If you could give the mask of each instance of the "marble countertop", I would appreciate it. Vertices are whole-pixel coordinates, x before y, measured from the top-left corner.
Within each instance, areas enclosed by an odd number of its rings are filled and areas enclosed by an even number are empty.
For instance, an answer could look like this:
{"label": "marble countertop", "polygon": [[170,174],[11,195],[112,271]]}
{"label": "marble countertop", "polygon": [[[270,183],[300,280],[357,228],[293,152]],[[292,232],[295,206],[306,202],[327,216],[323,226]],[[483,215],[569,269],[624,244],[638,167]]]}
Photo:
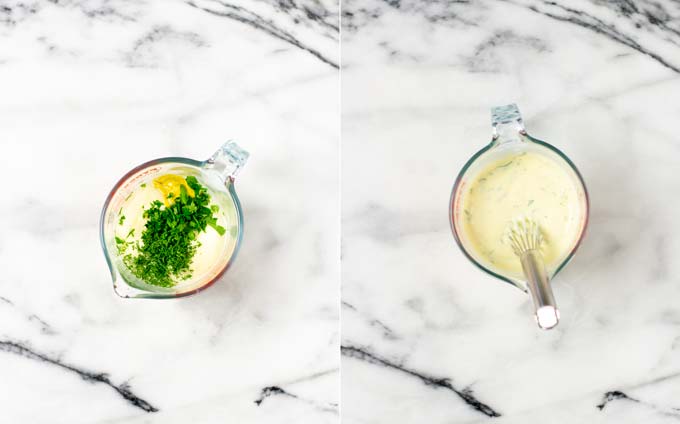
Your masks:
{"label": "marble countertop", "polygon": [[[680,4],[670,1],[484,1],[350,0],[343,2],[342,69],[342,277],[342,414],[344,423],[474,423],[487,421],[521,423],[676,423],[680,418],[680,224],[678,220],[680,152]],[[561,325],[551,332],[541,332],[532,320],[529,296],[484,274],[467,261],[454,243],[447,219],[449,196],[455,177],[468,158],[490,140],[490,107],[518,102],[529,133],[564,150],[580,168],[590,192],[591,212],[587,237],[574,259],[553,283],[562,314]]]}
{"label": "marble countertop", "polygon": [[[337,423],[339,412],[339,269],[338,222],[339,195],[338,3],[333,1],[282,2],[160,1],[6,1],[0,3],[0,160],[4,174],[0,218],[0,423],[277,423],[296,422]],[[236,183],[245,213],[245,237],[238,259],[223,280],[199,295],[174,301],[124,300],[115,296],[98,238],[99,213],[109,189],[127,170],[147,160],[165,155],[207,159],[226,139],[234,139],[252,155]]]}
{"label": "marble countertop", "polygon": [[[342,1],[342,64],[339,51],[338,4],[332,1],[245,1],[9,0],[0,4],[0,161],[5,176],[0,211],[0,422],[23,423],[338,423],[351,423],[412,423],[541,422],[672,423],[680,421],[680,260],[680,225],[677,221],[680,159],[680,5],[670,0],[632,2],[501,0],[466,1],[350,0]],[[531,320],[529,296],[480,272],[461,255],[450,234],[447,217],[450,189],[461,166],[490,138],[489,107],[518,102],[530,134],[555,144],[572,158],[584,176],[592,200],[588,235],[573,261],[554,281],[563,320],[554,331],[540,332]],[[154,157],[183,156],[204,160],[227,139],[234,139],[252,155],[236,182],[246,218],[244,243],[238,259],[222,281],[197,296],[172,301],[124,300],[114,295],[98,238],[99,212],[109,188],[131,167]],[[342,230],[342,306],[338,301],[340,234]],[[342,391],[338,386],[342,351]]]}

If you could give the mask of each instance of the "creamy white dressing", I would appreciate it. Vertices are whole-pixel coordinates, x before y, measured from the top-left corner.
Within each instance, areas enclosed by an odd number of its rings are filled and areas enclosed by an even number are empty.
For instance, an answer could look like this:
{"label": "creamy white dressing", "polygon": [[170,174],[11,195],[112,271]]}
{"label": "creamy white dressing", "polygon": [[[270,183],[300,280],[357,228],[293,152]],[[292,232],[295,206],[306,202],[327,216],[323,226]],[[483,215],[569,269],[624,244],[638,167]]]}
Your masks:
{"label": "creamy white dressing", "polygon": [[553,272],[564,260],[580,237],[584,222],[585,205],[580,184],[570,168],[545,155],[529,151],[520,153],[513,153],[492,162],[463,183],[459,203],[459,225],[463,242],[472,255],[483,265],[496,273],[513,278],[522,278],[521,263],[504,237],[513,220],[528,216],[538,224],[544,239],[541,249],[549,274]]}

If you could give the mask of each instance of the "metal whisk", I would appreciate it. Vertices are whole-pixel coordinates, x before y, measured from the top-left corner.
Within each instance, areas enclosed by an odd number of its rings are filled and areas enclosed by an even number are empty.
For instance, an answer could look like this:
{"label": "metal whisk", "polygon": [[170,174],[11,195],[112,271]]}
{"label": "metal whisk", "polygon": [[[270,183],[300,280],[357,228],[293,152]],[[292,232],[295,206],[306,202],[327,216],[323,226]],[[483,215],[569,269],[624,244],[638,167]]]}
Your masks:
{"label": "metal whisk", "polygon": [[544,241],[540,228],[536,221],[528,217],[522,217],[514,220],[508,228],[504,239],[511,245],[514,252],[520,259],[529,290],[532,296],[535,310],[535,317],[540,329],[551,329],[559,323],[559,314],[546,271],[543,257],[540,250],[541,246]]}

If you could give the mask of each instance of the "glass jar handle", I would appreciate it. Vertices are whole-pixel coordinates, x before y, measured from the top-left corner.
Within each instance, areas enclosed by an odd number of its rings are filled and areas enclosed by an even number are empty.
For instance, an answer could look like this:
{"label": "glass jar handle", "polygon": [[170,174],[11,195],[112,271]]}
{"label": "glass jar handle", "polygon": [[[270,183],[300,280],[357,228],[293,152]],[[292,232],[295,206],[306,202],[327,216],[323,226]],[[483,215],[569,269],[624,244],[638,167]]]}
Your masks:
{"label": "glass jar handle", "polygon": [[501,143],[508,141],[522,141],[522,138],[517,134],[525,135],[526,131],[524,127],[522,117],[517,105],[515,103],[502,106],[494,107],[491,110],[492,132],[494,141]]}
{"label": "glass jar handle", "polygon": [[218,173],[225,184],[232,182],[237,174],[247,161],[249,157],[249,153],[241,148],[234,141],[228,141],[206,161],[204,162],[204,166],[208,169],[213,170]]}

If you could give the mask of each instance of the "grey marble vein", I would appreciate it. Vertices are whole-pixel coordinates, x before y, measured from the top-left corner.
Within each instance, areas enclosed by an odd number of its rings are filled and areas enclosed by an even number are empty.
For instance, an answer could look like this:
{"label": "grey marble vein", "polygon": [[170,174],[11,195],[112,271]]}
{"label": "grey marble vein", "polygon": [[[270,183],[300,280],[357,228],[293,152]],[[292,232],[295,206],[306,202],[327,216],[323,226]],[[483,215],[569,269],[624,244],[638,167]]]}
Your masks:
{"label": "grey marble vein", "polygon": [[316,401],[311,400],[292,393],[277,386],[268,386],[261,389],[259,397],[254,402],[257,406],[261,406],[266,399],[273,396],[277,396],[297,400],[310,405],[321,412],[326,412],[338,415],[339,413],[337,404],[322,404]]}
{"label": "grey marble vein", "polygon": [[68,364],[58,359],[37,351],[20,342],[8,340],[0,340],[0,351],[14,354],[25,358],[52,365],[77,375],[87,382],[93,384],[100,383],[110,387],[114,390],[131,405],[146,412],[156,412],[160,410],[134,393],[131,387],[128,383],[114,384],[107,373],[94,372]]}
{"label": "grey marble vein", "polygon": [[[242,23],[287,43],[310,54],[325,63],[337,69],[339,65],[335,59],[302,41],[293,33],[271,19],[263,16],[244,7],[220,0],[202,1],[187,0],[185,4],[208,13]],[[332,31],[324,33],[332,39],[336,40],[337,26],[326,19],[332,14],[324,10],[322,14],[309,7],[303,7],[304,16],[311,22],[320,24],[323,28]],[[287,2],[274,3],[278,9],[287,12],[299,10],[290,0]],[[299,22],[301,17],[293,16],[293,22]]]}
{"label": "grey marble vein", "polygon": [[602,402],[595,406],[602,411],[608,403],[620,399],[625,399],[637,403],[641,402],[636,399],[630,397],[624,393],[620,391],[609,391],[604,394]]}
{"label": "grey marble vein", "polygon": [[125,60],[128,66],[133,67],[155,67],[158,61],[154,58],[153,45],[165,40],[177,41],[185,43],[191,47],[196,48],[208,47],[208,44],[198,33],[189,31],[179,31],[168,25],[158,25],[153,27],[135,41],[130,51],[125,54]]}
{"label": "grey marble vein", "polygon": [[[653,59],[665,67],[680,74],[680,65],[675,63],[673,57],[666,58],[661,54],[654,51],[652,46],[648,47],[644,45],[635,37],[634,32],[630,33],[619,29],[618,25],[606,21],[586,11],[563,5],[553,1],[542,1],[534,4],[524,5],[530,10],[555,20],[576,25],[604,36],[613,41],[630,48]],[[631,20],[640,16],[645,16],[644,20],[637,19],[633,21],[636,29],[657,29],[664,33],[667,40],[676,46],[680,45],[680,32],[670,26],[677,18],[669,14],[661,4],[654,5],[659,9],[654,13],[650,10],[642,11],[636,7],[634,2],[623,2],[593,2],[598,6],[602,5],[618,10],[626,18]],[[506,0],[512,4],[512,0]]]}
{"label": "grey marble vein", "polygon": [[617,390],[606,392],[603,396],[603,401],[595,407],[601,411],[612,402],[622,400],[643,405],[660,413],[660,414],[680,419],[680,408],[670,407],[672,408],[665,408],[630,396],[623,392]]}
{"label": "grey marble vein", "polygon": [[392,340],[397,340],[400,338],[395,333],[393,329],[380,320],[376,318],[368,317],[363,313],[359,311],[356,307],[348,302],[343,300],[342,303],[342,307],[349,311],[357,314],[361,316],[361,318],[368,326],[376,328],[382,335],[385,339]]}
{"label": "grey marble vein", "polygon": [[[590,0],[579,2],[563,2],[544,0],[515,0],[459,1],[433,0],[425,2],[414,0],[371,0],[367,1],[347,0],[343,5],[342,13],[343,37],[347,40],[353,40],[366,29],[379,26],[390,17],[399,15],[420,18],[425,26],[432,28],[484,28],[487,13],[494,8],[494,3],[502,3],[525,9],[551,20],[573,25],[644,55],[676,73],[680,73],[680,56],[674,52],[680,44],[680,4],[672,0],[635,2],[627,0],[621,1],[610,1]],[[398,62],[427,62],[427,55],[417,51],[410,46],[396,46],[388,40],[363,40],[381,46],[387,56]],[[499,31],[490,39],[477,46],[477,50],[493,47],[494,43],[513,42],[512,22],[508,20],[507,27]],[[536,48],[534,40],[523,40],[524,48]],[[548,51],[551,46],[539,45],[539,50]],[[464,52],[452,51],[452,58]]]}
{"label": "grey marble vein", "polygon": [[489,417],[500,417],[502,414],[487,404],[479,400],[470,388],[460,389],[455,387],[451,382],[449,378],[442,378],[434,377],[393,362],[368,351],[367,349],[349,345],[343,345],[341,348],[342,355],[401,372],[418,379],[427,386],[437,389],[443,389],[448,390],[454,393],[468,405],[475,410]]}
{"label": "grey marble vein", "polygon": [[87,19],[120,22],[135,22],[137,13],[137,6],[133,0],[44,0],[40,1],[32,0],[5,0],[4,4],[0,5],[0,23],[10,27],[14,27],[28,19],[39,14],[49,7],[53,7],[76,10]]}
{"label": "grey marble vein", "polygon": [[29,322],[36,324],[40,330],[41,334],[53,336],[57,334],[57,331],[47,322],[35,313],[29,312],[24,311],[23,308],[19,308],[15,303],[8,298],[0,296],[0,302],[11,307],[20,314]]}

